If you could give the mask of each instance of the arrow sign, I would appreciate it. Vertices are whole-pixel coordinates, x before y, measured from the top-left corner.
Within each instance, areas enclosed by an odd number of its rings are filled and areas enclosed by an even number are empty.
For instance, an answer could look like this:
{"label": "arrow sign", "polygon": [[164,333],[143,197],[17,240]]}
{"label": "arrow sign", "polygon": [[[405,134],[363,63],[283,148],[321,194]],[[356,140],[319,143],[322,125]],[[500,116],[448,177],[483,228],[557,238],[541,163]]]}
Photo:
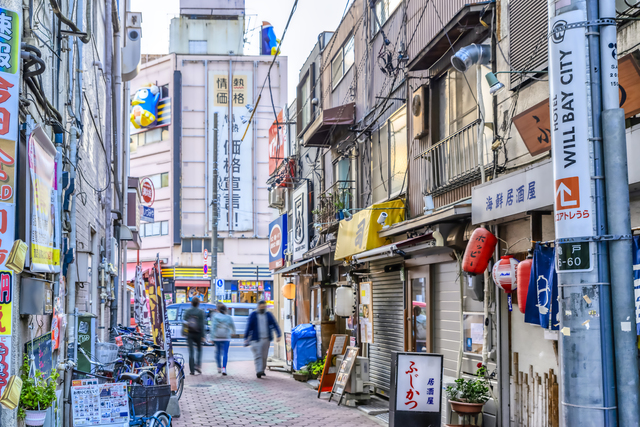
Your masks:
{"label": "arrow sign", "polygon": [[563,183],[561,183],[556,192],[556,197],[560,196],[560,207],[576,206],[577,204],[577,200],[565,200],[565,195],[571,196],[572,193],[570,189]]}

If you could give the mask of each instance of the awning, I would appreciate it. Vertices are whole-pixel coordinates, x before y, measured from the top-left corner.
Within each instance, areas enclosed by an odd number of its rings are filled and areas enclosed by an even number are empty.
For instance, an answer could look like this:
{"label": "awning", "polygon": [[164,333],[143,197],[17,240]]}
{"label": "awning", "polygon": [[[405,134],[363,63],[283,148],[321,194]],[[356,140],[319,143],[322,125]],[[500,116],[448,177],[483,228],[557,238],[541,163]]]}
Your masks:
{"label": "awning", "polygon": [[296,263],[282,269],[276,271],[272,274],[282,274],[290,272],[297,269],[302,266],[314,260],[312,259],[308,259],[301,262]]}
{"label": "awning", "polygon": [[329,254],[334,251],[336,247],[335,242],[330,241],[317,246],[303,254],[304,259],[312,259],[316,257],[324,255]]}
{"label": "awning", "polygon": [[302,135],[303,143],[304,147],[327,147],[331,145],[330,133],[334,132],[345,126],[352,126],[355,122],[355,102],[331,108],[324,109],[309,127]]}
{"label": "awning", "polygon": [[430,214],[426,214],[413,219],[398,223],[385,230],[382,230],[378,233],[380,237],[389,237],[399,235],[422,227],[447,221],[454,221],[469,217],[471,216],[471,204],[467,202],[462,203],[438,210]]}
{"label": "awning", "polygon": [[[127,281],[131,281],[135,279],[135,275],[136,267],[138,264],[134,262],[130,262],[132,263],[127,263],[126,278]],[[149,261],[147,262],[143,262],[141,263],[142,271],[143,275],[148,271],[153,268],[154,262],[155,261]]]}
{"label": "awning", "polygon": [[175,287],[179,287],[183,288],[188,287],[210,287],[211,283],[210,281],[206,280],[197,281],[195,280],[176,280],[175,283]]}
{"label": "awning", "polygon": [[373,205],[354,214],[351,219],[340,221],[334,260],[340,260],[350,256],[377,248],[389,242],[387,239],[380,237],[378,233],[383,229],[383,224],[377,222],[383,212],[387,214],[384,225],[387,226],[404,221],[404,204],[402,200],[395,200],[393,201]]}
{"label": "awning", "polygon": [[434,252],[440,252],[444,245],[446,236],[443,236],[437,229],[419,236],[408,239],[354,255],[352,259],[353,263],[362,263],[395,256],[407,257],[418,253],[422,254],[432,249]]}
{"label": "awning", "polygon": [[483,39],[483,33],[489,34],[490,27],[485,28],[481,24],[481,18],[487,22],[491,22],[490,11],[487,11],[487,5],[492,2],[483,2],[483,3],[468,5],[464,6],[424,48],[420,52],[408,65],[407,70],[412,71],[426,70],[428,69],[446,55],[450,55],[454,53],[451,47],[450,41],[460,39],[461,45],[464,46],[462,38],[468,33],[472,34],[475,39]]}

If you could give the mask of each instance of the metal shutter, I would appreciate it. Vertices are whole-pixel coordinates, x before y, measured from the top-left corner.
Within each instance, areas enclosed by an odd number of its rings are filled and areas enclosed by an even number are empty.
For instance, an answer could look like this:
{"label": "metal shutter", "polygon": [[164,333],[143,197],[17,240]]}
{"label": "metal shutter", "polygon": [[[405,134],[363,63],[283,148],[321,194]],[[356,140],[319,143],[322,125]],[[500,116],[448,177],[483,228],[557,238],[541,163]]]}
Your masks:
{"label": "metal shutter", "polygon": [[[548,11],[547,0],[511,0],[508,7],[509,11],[509,59],[512,71],[539,70],[547,67],[548,55]],[[520,83],[522,74],[510,74],[511,88]]]}
{"label": "metal shutter", "polygon": [[434,352],[444,356],[444,375],[455,378],[457,374],[457,362],[460,343],[460,333],[461,329],[459,317],[460,305],[460,286],[456,279],[458,273],[457,262],[438,263],[431,266],[432,275],[433,309],[433,336]]}
{"label": "metal shutter", "polygon": [[396,271],[389,273],[384,273],[384,266],[402,263],[402,257],[393,257],[395,258],[370,263],[370,279],[372,283],[374,343],[369,345],[370,373],[370,380],[377,389],[381,389],[385,395],[390,389],[391,351],[404,351],[404,283],[401,278],[401,271]]}

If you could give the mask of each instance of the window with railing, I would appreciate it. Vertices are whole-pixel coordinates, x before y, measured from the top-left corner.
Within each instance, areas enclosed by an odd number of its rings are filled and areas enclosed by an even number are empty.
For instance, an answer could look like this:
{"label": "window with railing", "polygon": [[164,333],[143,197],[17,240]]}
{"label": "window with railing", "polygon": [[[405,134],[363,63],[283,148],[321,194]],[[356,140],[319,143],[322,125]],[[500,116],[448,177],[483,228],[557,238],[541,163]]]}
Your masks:
{"label": "window with railing", "polygon": [[354,207],[354,181],[344,181],[338,180],[330,187],[322,193],[320,195],[316,205],[316,209],[313,211],[315,224],[320,224],[323,231],[334,225],[339,221],[350,215]]}
{"label": "window with railing", "polygon": [[399,196],[406,188],[406,177],[408,154],[406,128],[407,124],[406,107],[402,107],[381,127],[372,133],[371,148],[371,169],[373,204]]}

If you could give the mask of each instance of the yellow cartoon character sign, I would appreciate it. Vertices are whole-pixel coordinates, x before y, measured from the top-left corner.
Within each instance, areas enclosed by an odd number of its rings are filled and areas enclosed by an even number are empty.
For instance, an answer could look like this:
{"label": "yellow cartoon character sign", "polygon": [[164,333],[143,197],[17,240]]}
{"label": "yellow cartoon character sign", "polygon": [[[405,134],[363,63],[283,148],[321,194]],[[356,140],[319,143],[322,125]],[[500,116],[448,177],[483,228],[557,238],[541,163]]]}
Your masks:
{"label": "yellow cartoon character sign", "polygon": [[130,121],[136,129],[147,127],[156,122],[158,105],[160,98],[160,91],[157,85],[152,84],[148,84],[137,90],[133,99],[131,102],[132,107],[130,117]]}

